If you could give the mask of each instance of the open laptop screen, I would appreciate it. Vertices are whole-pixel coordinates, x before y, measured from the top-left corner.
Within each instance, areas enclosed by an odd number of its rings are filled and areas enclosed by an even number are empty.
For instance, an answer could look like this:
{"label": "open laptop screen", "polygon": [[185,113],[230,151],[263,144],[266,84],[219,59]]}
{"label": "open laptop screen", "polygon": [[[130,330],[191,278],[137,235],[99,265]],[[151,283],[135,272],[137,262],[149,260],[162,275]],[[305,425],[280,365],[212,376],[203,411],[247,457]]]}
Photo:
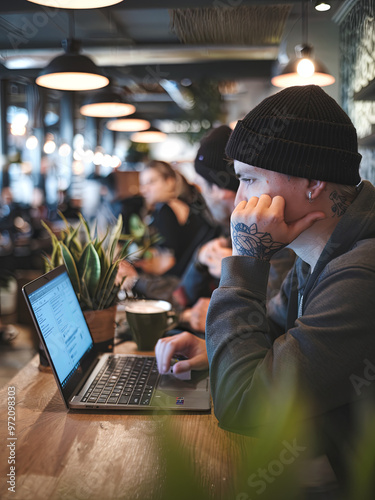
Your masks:
{"label": "open laptop screen", "polygon": [[24,287],[24,292],[27,298],[29,307],[31,309],[49,359],[59,380],[60,388],[64,393],[64,397],[68,397],[70,393],[77,385],[84,374],[85,370],[94,357],[94,346],[92,338],[67,272],[65,266],[61,266],[32,282]]}

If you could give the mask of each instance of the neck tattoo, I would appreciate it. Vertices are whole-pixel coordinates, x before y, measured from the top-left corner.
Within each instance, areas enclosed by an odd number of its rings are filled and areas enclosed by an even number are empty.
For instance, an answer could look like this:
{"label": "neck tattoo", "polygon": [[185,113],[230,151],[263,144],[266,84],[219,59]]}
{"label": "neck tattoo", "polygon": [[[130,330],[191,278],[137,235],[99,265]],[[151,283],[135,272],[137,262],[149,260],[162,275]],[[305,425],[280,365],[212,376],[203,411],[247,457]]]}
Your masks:
{"label": "neck tattoo", "polygon": [[340,217],[344,214],[349,205],[345,196],[344,195],[340,195],[337,191],[333,191],[329,196],[329,199],[332,200],[333,204],[332,203],[331,209],[333,213],[333,217],[337,216]]}

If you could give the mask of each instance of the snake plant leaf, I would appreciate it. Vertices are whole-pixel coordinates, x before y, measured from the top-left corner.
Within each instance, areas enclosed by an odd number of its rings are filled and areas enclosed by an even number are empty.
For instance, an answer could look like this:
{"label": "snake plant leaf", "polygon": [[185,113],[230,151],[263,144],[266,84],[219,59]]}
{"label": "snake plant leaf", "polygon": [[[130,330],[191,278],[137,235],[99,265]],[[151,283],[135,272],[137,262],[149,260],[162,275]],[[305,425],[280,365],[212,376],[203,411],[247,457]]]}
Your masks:
{"label": "snake plant leaf", "polygon": [[61,248],[56,238],[56,241],[53,241],[53,247],[50,261],[53,266],[56,267],[62,264],[63,262],[61,250]]}
{"label": "snake plant leaf", "polygon": [[65,226],[64,230],[60,231],[64,234],[65,241],[64,239],[64,243],[71,233],[75,231],[75,229],[68,221],[64,215],[59,209],[58,212],[58,213],[60,217],[63,221],[65,225]]}
{"label": "snake plant leaf", "polygon": [[107,292],[103,297],[102,307],[107,308],[111,306],[114,302],[123,283],[126,277],[127,276],[123,276],[119,283],[117,277],[118,268],[120,263],[121,259],[117,259],[113,264],[109,274],[109,278]]}
{"label": "snake plant leaf", "polygon": [[60,241],[62,241],[66,246],[68,235],[70,234],[66,231],[68,230],[61,230],[60,233]]}
{"label": "snake plant leaf", "polygon": [[107,299],[103,305],[103,307],[104,309],[110,307],[114,302],[115,301],[118,294],[119,288],[118,286],[114,286],[111,291]]}
{"label": "snake plant leaf", "polygon": [[79,213],[78,216],[83,227],[85,231],[87,241],[91,241],[91,239],[90,228],[88,223],[81,213]]}
{"label": "snake plant leaf", "polygon": [[99,308],[103,308],[103,304],[107,303],[108,299],[108,298],[111,294],[114,286],[115,286],[115,280],[117,275],[118,267],[118,261],[115,261],[110,267],[107,272],[103,283],[103,286],[101,288],[105,291],[100,299]]}
{"label": "snake plant leaf", "polygon": [[104,236],[101,240],[97,237],[95,241],[95,248],[97,249],[104,246],[104,242],[108,236],[109,234],[110,228],[107,228],[106,232]]}
{"label": "snake plant leaf", "polygon": [[[62,260],[60,244],[59,240],[47,224],[43,221],[41,221],[42,224],[49,234],[51,238],[52,246],[52,252],[51,256],[49,260],[50,264],[53,266],[52,269],[62,264]],[[45,269],[46,273],[50,269],[48,265]]]}
{"label": "snake plant leaf", "polygon": [[85,282],[83,281],[81,284],[81,289],[80,300],[81,306],[83,310],[94,310],[95,308],[95,304],[93,299],[89,292]]}
{"label": "snake plant leaf", "polygon": [[70,226],[68,221],[64,215],[64,214],[59,210],[57,211],[59,216],[63,221],[65,224],[66,228],[70,228],[68,227]]}
{"label": "snake plant leaf", "polygon": [[103,251],[103,247],[99,247],[97,250],[98,255],[100,260],[101,268],[101,277],[99,285],[100,288],[103,287],[105,279],[107,272],[111,265],[108,256],[104,250]]}
{"label": "snake plant leaf", "polygon": [[58,244],[59,242],[56,236],[48,225],[42,220],[41,222],[42,226],[46,229],[49,234],[51,238],[51,240],[53,244],[56,243]]}
{"label": "snake plant leaf", "polygon": [[53,243],[53,247],[51,255],[51,261],[55,266],[56,267],[62,264],[63,262],[60,244],[59,243],[58,241],[54,241]]}
{"label": "snake plant leaf", "polygon": [[110,262],[109,257],[105,251],[104,248],[105,241],[108,236],[109,232],[109,228],[108,227],[105,235],[101,240],[97,237],[94,242],[94,246],[99,256],[102,268],[105,274],[110,265]]}
{"label": "snake plant leaf", "polygon": [[42,256],[44,263],[44,268],[46,273],[54,269],[57,266],[54,266],[50,259],[45,255]]}
{"label": "snake plant leaf", "polygon": [[81,292],[80,281],[76,265],[73,257],[69,250],[63,242],[60,242],[60,246],[62,255],[64,262],[69,274],[70,279],[72,283],[74,289],[78,296]]}
{"label": "snake plant leaf", "polygon": [[128,254],[128,248],[129,246],[132,242],[132,240],[129,240],[125,242],[121,249],[119,253],[118,260],[123,260]]}
{"label": "snake plant leaf", "polygon": [[[94,236],[96,236],[98,231],[97,224],[97,220],[95,220],[93,226],[92,230],[90,231],[89,231],[91,235],[90,237],[90,241],[93,241],[94,240]],[[97,237],[96,238],[97,240]]]}
{"label": "snake plant leaf", "polygon": [[76,254],[77,255],[81,254],[82,250],[82,246],[77,236],[79,232],[81,225],[80,223],[79,225],[68,234],[67,237],[65,244],[69,249],[72,254]]}
{"label": "snake plant leaf", "polygon": [[110,262],[113,262],[114,258],[115,251],[122,232],[123,225],[123,221],[121,213],[117,220],[116,224],[110,234],[109,243],[108,247],[110,252],[109,255]]}
{"label": "snake plant leaf", "polygon": [[77,264],[77,270],[80,277],[81,283],[85,283],[90,296],[94,296],[96,292],[97,288],[99,284],[101,273],[101,265],[99,256],[92,243],[89,243],[85,248]]}

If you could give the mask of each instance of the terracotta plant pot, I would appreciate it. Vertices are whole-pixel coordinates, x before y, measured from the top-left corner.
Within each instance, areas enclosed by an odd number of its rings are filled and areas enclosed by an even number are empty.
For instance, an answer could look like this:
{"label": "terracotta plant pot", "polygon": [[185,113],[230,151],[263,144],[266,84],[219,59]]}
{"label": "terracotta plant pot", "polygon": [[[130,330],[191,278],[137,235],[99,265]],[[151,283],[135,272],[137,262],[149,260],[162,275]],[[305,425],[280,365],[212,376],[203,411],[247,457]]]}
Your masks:
{"label": "terracotta plant pot", "polygon": [[116,305],[106,309],[98,310],[84,311],[84,315],[98,352],[113,352],[115,329]]}

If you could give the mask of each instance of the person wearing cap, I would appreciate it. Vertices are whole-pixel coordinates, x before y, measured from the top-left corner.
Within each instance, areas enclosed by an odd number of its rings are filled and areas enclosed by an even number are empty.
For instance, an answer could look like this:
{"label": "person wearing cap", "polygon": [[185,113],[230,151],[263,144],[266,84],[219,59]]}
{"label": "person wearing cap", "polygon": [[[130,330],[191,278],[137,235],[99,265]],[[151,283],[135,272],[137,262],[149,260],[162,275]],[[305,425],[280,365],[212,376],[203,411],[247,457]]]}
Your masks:
{"label": "person wearing cap", "polygon": [[203,137],[196,155],[194,165],[196,173],[195,182],[200,188],[203,196],[214,218],[220,226],[217,236],[198,248],[190,264],[179,285],[173,293],[173,299],[183,310],[180,316],[181,325],[196,332],[204,333],[208,304],[213,290],[218,286],[221,269],[221,260],[232,253],[229,236],[230,230],[230,216],[233,210],[236,193],[239,183],[234,173],[233,164],[229,163],[225,153],[225,147],[232,131],[230,127],[225,124],[213,129]]}
{"label": "person wearing cap", "polygon": [[226,125],[222,125],[214,129],[204,136],[201,142],[195,158],[194,166],[196,174],[195,183],[200,187],[202,194],[208,205],[214,218],[222,226],[222,236],[230,234],[229,222],[231,214],[234,208],[235,197],[239,184],[237,177],[235,175],[232,162],[229,162],[225,154],[225,147],[232,131],[230,127]]}
{"label": "person wearing cap", "polygon": [[[220,286],[213,292],[208,313],[205,342],[186,333],[173,339],[159,341],[156,351],[159,369],[163,373],[175,351],[189,358],[174,365],[175,372],[209,367],[214,408],[221,428],[252,435],[261,427],[274,423],[278,416],[269,406],[272,393],[286,372],[293,369],[299,389],[311,404],[308,415],[316,424],[327,455],[340,480],[345,474],[344,450],[351,442],[355,427],[353,416],[362,400],[374,400],[374,384],[367,375],[375,373],[375,251],[375,188],[370,182],[360,180],[359,169],[361,156],[358,152],[356,131],[350,119],[337,103],[317,85],[286,88],[263,101],[238,122],[227,144],[226,153],[232,159],[240,183],[231,220],[233,255],[223,260]],[[279,294],[266,305],[265,301],[270,261],[273,253],[286,246],[293,249],[298,257]]]}

